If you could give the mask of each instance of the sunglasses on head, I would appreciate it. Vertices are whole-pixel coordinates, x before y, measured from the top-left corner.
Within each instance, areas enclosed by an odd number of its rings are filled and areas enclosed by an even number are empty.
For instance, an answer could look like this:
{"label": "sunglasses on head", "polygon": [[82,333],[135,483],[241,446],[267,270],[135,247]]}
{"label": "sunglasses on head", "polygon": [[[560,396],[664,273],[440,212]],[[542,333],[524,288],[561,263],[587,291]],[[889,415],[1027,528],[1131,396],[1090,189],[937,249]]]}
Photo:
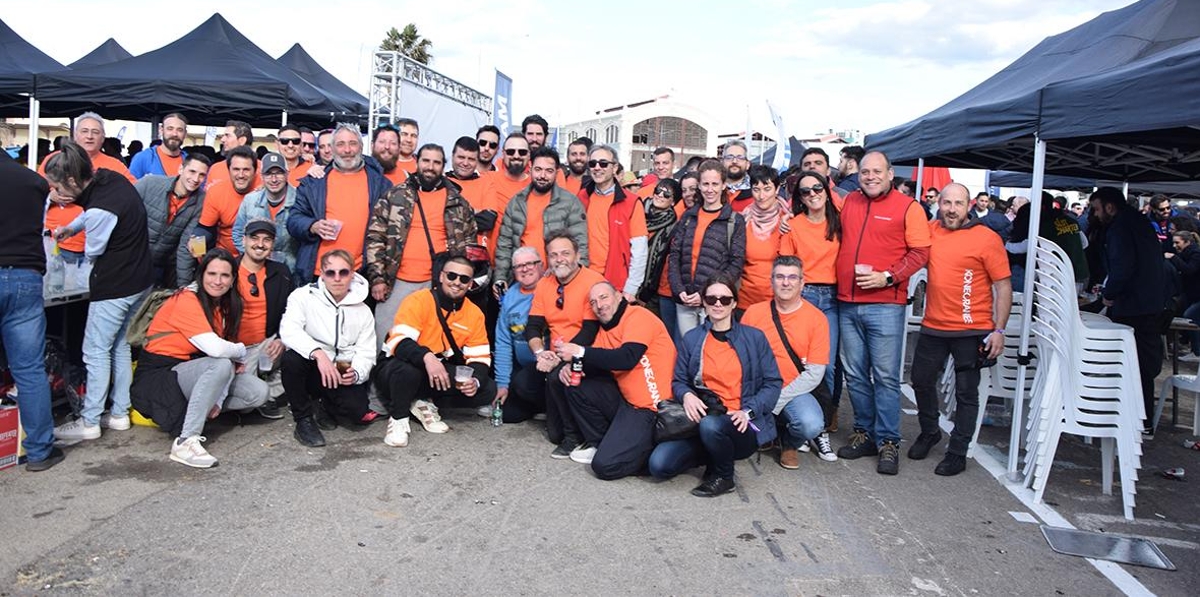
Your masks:
{"label": "sunglasses on head", "polygon": [[350,269],[342,268],[344,269],[333,270],[335,269],[328,269],[323,271],[323,275],[328,278],[332,278],[336,279],[350,276],[352,273]]}
{"label": "sunglasses on head", "polygon": [[302,139],[298,137],[296,138],[278,138],[278,142],[282,145],[298,145],[302,143]]}
{"label": "sunglasses on head", "polygon": [[734,301],[734,297],[730,295],[723,296],[707,295],[703,297],[704,303],[710,306],[714,306],[719,303],[723,306],[730,306]]}
{"label": "sunglasses on head", "polygon": [[251,296],[256,298],[259,296],[260,292],[257,281],[256,273],[250,273],[247,279],[251,286],[249,291]]}
{"label": "sunglasses on head", "polygon": [[530,150],[521,148],[521,149],[510,148],[505,150],[506,155],[511,156],[517,155],[522,156],[527,156]]}
{"label": "sunglasses on head", "polygon": [[457,281],[466,284],[472,280],[473,276],[470,274],[466,274],[458,273],[447,271],[443,271],[443,273],[446,277],[449,282],[453,282]]}
{"label": "sunglasses on head", "polygon": [[603,168],[607,168],[612,165],[614,165],[617,163],[611,161],[600,159],[602,160],[589,160],[586,165],[590,168],[594,168],[598,167]]}
{"label": "sunglasses on head", "polygon": [[489,141],[480,139],[476,141],[481,148],[498,147],[499,145],[499,141]]}
{"label": "sunglasses on head", "polygon": [[825,189],[824,185],[818,183],[810,187],[806,187],[802,186],[797,188],[797,191],[799,195],[803,196],[811,194],[818,194],[823,193]]}

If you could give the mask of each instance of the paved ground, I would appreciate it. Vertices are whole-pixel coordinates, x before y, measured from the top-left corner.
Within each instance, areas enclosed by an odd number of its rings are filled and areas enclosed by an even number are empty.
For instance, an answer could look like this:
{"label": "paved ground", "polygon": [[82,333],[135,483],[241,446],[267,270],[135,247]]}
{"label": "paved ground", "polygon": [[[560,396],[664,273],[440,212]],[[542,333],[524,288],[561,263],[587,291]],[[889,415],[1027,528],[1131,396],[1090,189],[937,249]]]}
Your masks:
{"label": "paved ground", "polygon": [[[168,437],[154,429],[136,428],[71,448],[66,462],[48,473],[0,472],[6,549],[0,550],[0,594],[64,593],[189,594],[532,594],[997,595],[1110,595],[1120,591],[1085,560],[1051,552],[1036,525],[1016,521],[1011,512],[1029,512],[977,462],[957,478],[944,479],[931,473],[946,444],[920,464],[902,458],[899,477],[878,476],[871,461],[824,463],[807,454],[799,471],[784,471],[769,456],[738,462],[739,491],[713,500],[691,497],[699,472],[659,484],[643,478],[601,483],[579,464],[551,459],[539,424],[506,425],[498,430],[466,411],[446,414],[454,430],[440,437],[416,430],[409,448],[393,449],[382,444],[382,423],[357,433],[342,429],[328,433],[328,448],[305,450],[291,439],[291,421],[223,420],[208,429],[209,448],[222,462],[215,470],[192,470],[167,460]],[[1195,502],[1187,496],[1193,482],[1158,480],[1150,469],[1165,461],[1200,472],[1196,453],[1174,447],[1182,435],[1149,444],[1139,492],[1138,522],[1123,523],[1119,499],[1101,495],[1090,449],[1063,445],[1075,464],[1056,470],[1047,495],[1075,526],[1170,538],[1162,547],[1183,571],[1172,573],[1125,567],[1152,591],[1165,595],[1193,594],[1198,583]],[[915,437],[915,417],[905,416],[905,436]],[[1008,436],[990,431],[984,436],[998,444]]]}

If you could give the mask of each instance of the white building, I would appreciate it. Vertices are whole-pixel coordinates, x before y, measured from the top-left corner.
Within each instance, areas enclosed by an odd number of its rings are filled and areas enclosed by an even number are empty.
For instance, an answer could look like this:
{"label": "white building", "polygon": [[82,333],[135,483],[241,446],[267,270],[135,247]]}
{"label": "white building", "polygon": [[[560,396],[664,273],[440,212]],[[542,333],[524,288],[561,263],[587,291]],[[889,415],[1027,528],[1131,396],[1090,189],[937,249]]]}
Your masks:
{"label": "white building", "polygon": [[648,172],[652,167],[652,151],[659,147],[667,147],[675,151],[675,168],[680,168],[691,156],[715,156],[718,145],[715,119],[710,115],[692,106],[675,101],[668,96],[597,111],[596,117],[559,127],[556,149],[565,157],[568,144],[585,135],[595,143],[613,146],[617,151],[617,159],[628,169],[635,172]]}

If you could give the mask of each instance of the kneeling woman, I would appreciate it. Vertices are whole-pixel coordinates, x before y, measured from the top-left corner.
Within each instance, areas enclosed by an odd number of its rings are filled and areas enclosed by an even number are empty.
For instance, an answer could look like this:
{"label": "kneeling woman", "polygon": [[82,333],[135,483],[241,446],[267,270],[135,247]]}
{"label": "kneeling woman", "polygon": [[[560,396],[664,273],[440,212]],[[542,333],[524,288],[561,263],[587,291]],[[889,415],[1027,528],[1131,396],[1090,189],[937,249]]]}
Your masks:
{"label": "kneeling woman", "polygon": [[268,385],[242,363],[247,351],[242,343],[228,341],[237,338],[242,311],[240,295],[236,290],[238,265],[230,253],[222,249],[212,249],[202,259],[199,266],[199,281],[181,289],[165,301],[152,320],[146,335],[148,341],[139,359],[131,390],[132,404],[139,412],[176,437],[169,452],[171,460],[196,468],[210,468],[218,463],[201,444],[206,439],[201,435],[206,418],[215,418],[223,409],[248,410],[262,405],[268,398]]}
{"label": "kneeling woman", "polygon": [[[675,366],[672,388],[676,400],[680,400],[689,419],[699,423],[699,437],[665,442],[656,446],[649,460],[650,474],[658,479],[669,478],[703,463],[708,464],[703,482],[691,492],[698,497],[713,497],[734,490],[734,462],[754,454],[759,446],[775,439],[777,432],[772,412],[782,388],[782,380],[769,343],[761,331],[734,321],[733,314],[737,304],[736,279],[719,274],[707,282],[701,292],[707,322],[684,335]],[[719,406],[711,399],[707,405],[700,394],[719,397]]]}

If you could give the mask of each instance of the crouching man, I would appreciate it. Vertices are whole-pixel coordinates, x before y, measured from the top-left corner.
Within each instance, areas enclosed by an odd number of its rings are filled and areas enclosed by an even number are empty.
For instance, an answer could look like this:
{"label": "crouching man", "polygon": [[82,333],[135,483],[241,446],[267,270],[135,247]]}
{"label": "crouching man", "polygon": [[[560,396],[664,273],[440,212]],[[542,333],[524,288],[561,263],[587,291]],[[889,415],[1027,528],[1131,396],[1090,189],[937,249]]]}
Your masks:
{"label": "crouching man", "polygon": [[[610,480],[638,474],[646,470],[649,457],[654,447],[653,436],[657,402],[669,396],[670,381],[676,357],[675,347],[665,326],[653,313],[642,307],[629,304],[611,283],[604,281],[591,286],[589,303],[600,323],[600,330],[589,348],[566,342],[557,348],[558,357],[570,364],[559,369],[559,381],[565,385],[569,413],[586,442],[570,453],[571,460],[590,465],[597,478]],[[583,360],[583,375],[579,376],[578,367],[571,366],[575,360]]]}
{"label": "crouching man", "polygon": [[390,446],[405,447],[408,443],[410,413],[420,420],[425,430],[431,433],[446,433],[450,428],[440,417],[436,402],[450,403],[456,406],[476,407],[491,403],[496,397],[496,385],[489,372],[491,357],[484,315],[477,305],[464,299],[474,276],[474,267],[464,255],[455,252],[445,263],[434,288],[421,290],[411,294],[400,304],[383,350],[390,357],[380,367],[377,384],[390,417],[384,443]]}

